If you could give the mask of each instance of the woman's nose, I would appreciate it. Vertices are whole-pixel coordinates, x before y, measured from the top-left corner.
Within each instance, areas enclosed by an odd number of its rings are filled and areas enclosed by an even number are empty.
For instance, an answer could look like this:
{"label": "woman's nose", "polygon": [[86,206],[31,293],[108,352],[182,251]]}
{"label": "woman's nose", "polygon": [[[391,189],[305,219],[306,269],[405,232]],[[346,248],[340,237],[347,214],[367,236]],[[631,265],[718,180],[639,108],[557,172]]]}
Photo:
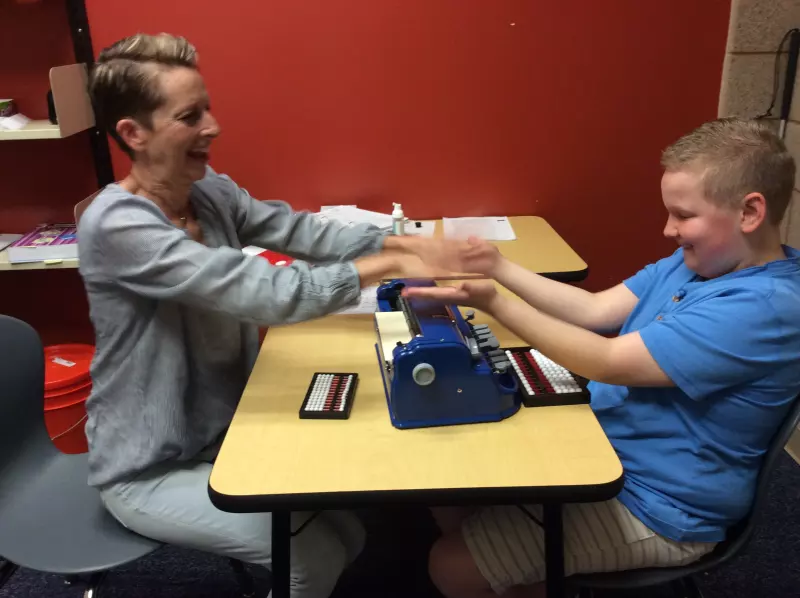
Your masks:
{"label": "woman's nose", "polygon": [[210,137],[216,137],[220,134],[221,130],[218,122],[214,116],[210,112],[206,112],[205,119],[206,117],[206,122],[203,131],[203,135]]}

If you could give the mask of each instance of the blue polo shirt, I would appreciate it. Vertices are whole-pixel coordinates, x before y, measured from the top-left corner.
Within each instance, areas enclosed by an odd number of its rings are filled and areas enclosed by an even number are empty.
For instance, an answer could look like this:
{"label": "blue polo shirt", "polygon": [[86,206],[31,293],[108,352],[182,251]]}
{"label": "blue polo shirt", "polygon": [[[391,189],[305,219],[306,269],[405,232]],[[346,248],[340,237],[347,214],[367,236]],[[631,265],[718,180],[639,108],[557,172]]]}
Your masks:
{"label": "blue polo shirt", "polygon": [[800,389],[800,251],[784,246],[787,258],[703,281],[684,265],[682,249],[637,273],[624,283],[640,299],[622,328],[621,334],[638,331],[653,358],[677,386],[669,388],[633,387],[590,382],[591,406],[625,468],[625,486],[618,498],[639,519],[657,533],[677,541],[717,542],[725,539],[725,530],[746,515],[752,501],[761,460]]}

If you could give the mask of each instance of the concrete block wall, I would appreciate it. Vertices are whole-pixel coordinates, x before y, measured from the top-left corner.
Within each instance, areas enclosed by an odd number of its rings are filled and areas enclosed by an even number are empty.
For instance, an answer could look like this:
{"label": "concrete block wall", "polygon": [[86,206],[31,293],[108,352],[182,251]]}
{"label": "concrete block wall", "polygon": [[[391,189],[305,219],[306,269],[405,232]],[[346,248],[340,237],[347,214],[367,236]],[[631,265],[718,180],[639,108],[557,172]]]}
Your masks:
{"label": "concrete block wall", "polygon": [[[776,58],[778,66],[778,82],[784,79],[787,60],[788,40],[783,45],[782,52],[778,53],[778,47],[786,32],[793,28],[800,28],[800,0],[732,0],[729,30],[718,109],[719,116],[733,116],[754,117],[759,116],[767,110],[773,95]],[[800,168],[792,202],[783,221],[782,231],[784,242],[800,249]],[[800,81],[796,81],[790,118],[785,137],[786,144],[800,166]],[[777,127],[783,90],[780,84],[770,120]]]}

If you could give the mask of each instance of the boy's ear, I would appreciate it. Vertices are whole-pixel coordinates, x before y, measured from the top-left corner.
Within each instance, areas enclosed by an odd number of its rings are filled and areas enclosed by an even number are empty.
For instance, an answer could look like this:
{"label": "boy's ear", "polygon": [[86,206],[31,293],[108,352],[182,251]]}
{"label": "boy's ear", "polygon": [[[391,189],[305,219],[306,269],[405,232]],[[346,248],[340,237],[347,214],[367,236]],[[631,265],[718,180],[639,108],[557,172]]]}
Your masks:
{"label": "boy's ear", "polygon": [[765,197],[760,193],[751,193],[744,197],[742,204],[741,223],[742,232],[747,233],[751,233],[757,229],[767,218],[767,209]]}
{"label": "boy's ear", "polygon": [[125,144],[135,152],[142,151],[150,132],[140,123],[134,119],[128,117],[118,121],[116,125],[116,131]]}

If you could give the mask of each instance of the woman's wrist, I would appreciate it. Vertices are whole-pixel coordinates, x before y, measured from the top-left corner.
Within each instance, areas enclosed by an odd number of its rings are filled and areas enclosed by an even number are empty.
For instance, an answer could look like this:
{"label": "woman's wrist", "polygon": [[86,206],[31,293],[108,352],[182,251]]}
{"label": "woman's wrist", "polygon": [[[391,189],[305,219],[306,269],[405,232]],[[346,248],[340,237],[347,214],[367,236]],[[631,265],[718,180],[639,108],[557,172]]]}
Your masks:
{"label": "woman's wrist", "polygon": [[359,278],[359,283],[361,288],[372,285],[380,281],[388,275],[398,271],[400,268],[400,260],[398,256],[389,252],[385,252],[356,259],[354,265]]}
{"label": "woman's wrist", "polygon": [[420,241],[419,237],[398,235],[388,235],[384,238],[383,249],[387,251],[395,251],[407,253],[417,253],[419,249]]}

